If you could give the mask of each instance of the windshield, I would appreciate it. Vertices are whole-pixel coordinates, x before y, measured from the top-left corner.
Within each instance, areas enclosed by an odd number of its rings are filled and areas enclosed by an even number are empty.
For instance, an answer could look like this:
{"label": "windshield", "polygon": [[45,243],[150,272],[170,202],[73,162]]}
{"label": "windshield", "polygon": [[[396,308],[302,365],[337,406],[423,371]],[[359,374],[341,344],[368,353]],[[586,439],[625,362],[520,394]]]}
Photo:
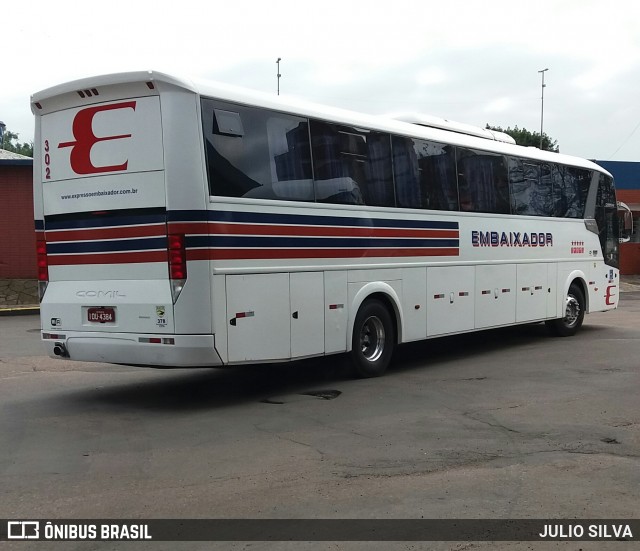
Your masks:
{"label": "windshield", "polygon": [[604,257],[605,264],[614,267],[619,267],[619,226],[617,212],[617,207],[614,182],[611,177],[601,174],[600,177],[596,202],[596,208],[595,217],[598,225],[599,235]]}

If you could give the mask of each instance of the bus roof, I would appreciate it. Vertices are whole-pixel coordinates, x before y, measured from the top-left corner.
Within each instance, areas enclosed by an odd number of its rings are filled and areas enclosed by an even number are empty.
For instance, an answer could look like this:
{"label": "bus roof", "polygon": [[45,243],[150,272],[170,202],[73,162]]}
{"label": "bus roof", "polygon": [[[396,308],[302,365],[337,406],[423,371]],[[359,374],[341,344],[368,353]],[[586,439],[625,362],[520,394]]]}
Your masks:
{"label": "bus roof", "polygon": [[498,133],[463,123],[459,123],[422,114],[414,115],[403,115],[393,118],[389,116],[373,115],[319,104],[286,95],[275,95],[226,84],[198,79],[188,79],[157,71],[149,70],[101,75],[68,82],[36,92],[31,96],[32,110],[37,115],[39,110],[33,106],[49,99],[81,90],[134,83],[146,82],[177,87],[199,95],[298,115],[326,120],[337,123],[452,144],[458,146],[523,157],[544,162],[556,163],[589,169],[611,175],[606,169],[586,159],[517,145]]}

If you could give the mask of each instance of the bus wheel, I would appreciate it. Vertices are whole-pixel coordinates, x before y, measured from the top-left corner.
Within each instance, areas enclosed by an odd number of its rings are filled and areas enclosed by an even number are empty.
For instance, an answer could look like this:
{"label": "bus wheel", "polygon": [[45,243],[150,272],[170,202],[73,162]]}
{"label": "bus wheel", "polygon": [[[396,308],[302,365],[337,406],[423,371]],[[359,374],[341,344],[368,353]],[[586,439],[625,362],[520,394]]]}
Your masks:
{"label": "bus wheel", "polygon": [[573,336],[581,328],[583,321],[586,307],[584,294],[579,285],[572,283],[565,299],[565,310],[563,318],[547,321],[547,326],[553,335],[564,337]]}
{"label": "bus wheel", "polygon": [[351,359],[355,373],[359,377],[366,378],[380,376],[385,372],[390,362],[393,353],[395,342],[394,324],[388,309],[381,301],[371,299],[364,302],[357,313],[353,329]]}

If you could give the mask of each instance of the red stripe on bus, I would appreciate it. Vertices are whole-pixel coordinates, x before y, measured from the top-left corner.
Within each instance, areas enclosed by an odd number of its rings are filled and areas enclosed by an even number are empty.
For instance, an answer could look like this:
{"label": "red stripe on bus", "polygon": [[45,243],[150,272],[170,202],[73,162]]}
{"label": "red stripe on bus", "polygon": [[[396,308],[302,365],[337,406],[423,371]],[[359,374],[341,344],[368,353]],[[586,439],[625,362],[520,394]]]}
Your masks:
{"label": "red stripe on bus", "polygon": [[149,226],[117,227],[96,229],[80,230],[72,230],[50,231],[46,232],[46,242],[83,241],[100,240],[141,237],[162,236],[167,235],[167,230],[165,225]]}
{"label": "red stripe on bus", "polygon": [[459,230],[425,229],[416,229],[332,226],[275,225],[259,224],[234,224],[213,222],[209,223],[197,222],[171,222],[168,227],[171,233],[183,233],[189,235],[263,235],[286,236],[313,236],[378,237],[441,238],[459,238]]}
{"label": "red stripe on bus", "polygon": [[187,260],[190,261],[207,260],[211,260],[212,256],[209,249],[186,249]]}
{"label": "red stripe on bus", "polygon": [[[396,249],[187,249],[187,261],[208,260],[291,259],[371,258],[391,258],[434,256],[459,256],[459,248],[400,248]],[[115,264],[138,263],[167,262],[167,251],[147,251],[145,252],[129,252],[105,254],[61,255],[48,255],[49,266],[55,266],[93,264]]]}
{"label": "red stripe on bus", "polygon": [[209,235],[209,224],[206,222],[168,222],[169,233],[176,233],[188,235]]}
{"label": "red stripe on bus", "polygon": [[417,229],[380,228],[370,227],[314,226],[282,225],[239,224],[209,223],[209,233],[219,235],[276,235],[309,236],[380,237],[405,237],[428,238],[459,238],[459,230]]}
{"label": "red stripe on bus", "polygon": [[187,250],[187,260],[203,260],[207,259],[216,260],[268,259],[298,259],[307,258],[311,259],[318,258],[328,259],[335,258],[372,258],[439,256],[459,256],[459,248],[413,248],[379,249],[370,248],[364,249],[300,249],[288,248],[286,249],[213,249]]}
{"label": "red stripe on bus", "polygon": [[49,266],[55,266],[93,264],[116,264],[139,263],[168,262],[167,251],[146,251],[144,252],[131,252],[104,254],[92,254],[76,255],[72,254],[68,255],[47,255]]}

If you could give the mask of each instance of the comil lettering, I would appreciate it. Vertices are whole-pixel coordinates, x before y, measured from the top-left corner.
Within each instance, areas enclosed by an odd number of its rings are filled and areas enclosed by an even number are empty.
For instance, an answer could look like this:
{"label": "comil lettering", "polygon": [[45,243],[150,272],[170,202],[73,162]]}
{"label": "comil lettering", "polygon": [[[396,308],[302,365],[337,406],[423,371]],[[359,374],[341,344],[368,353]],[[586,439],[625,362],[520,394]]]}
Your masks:
{"label": "comil lettering", "polygon": [[473,247],[553,247],[553,234],[541,232],[506,232],[488,231],[486,232],[473,230],[471,239]]}
{"label": "comil lettering", "polygon": [[113,299],[122,298],[126,298],[127,295],[120,291],[116,290],[83,290],[75,292],[77,297],[84,298],[108,298]]}

